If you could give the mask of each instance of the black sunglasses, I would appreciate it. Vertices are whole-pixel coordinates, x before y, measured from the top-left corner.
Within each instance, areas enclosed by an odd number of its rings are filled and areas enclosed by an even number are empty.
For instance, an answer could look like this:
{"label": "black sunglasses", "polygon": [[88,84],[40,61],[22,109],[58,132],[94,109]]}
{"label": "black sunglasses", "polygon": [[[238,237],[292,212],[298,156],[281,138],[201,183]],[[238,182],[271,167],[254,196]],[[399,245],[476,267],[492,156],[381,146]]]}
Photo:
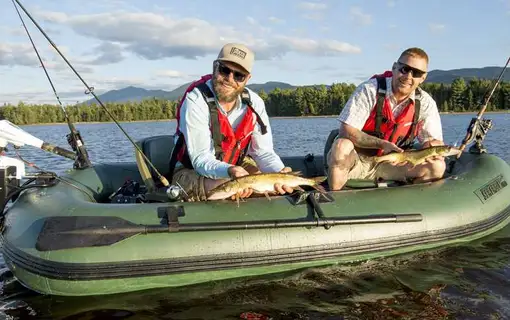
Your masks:
{"label": "black sunglasses", "polygon": [[409,72],[413,72],[412,73],[413,78],[421,78],[426,72],[412,67],[406,64],[399,62],[397,62],[400,66],[397,70],[401,73],[405,75],[409,73]]}
{"label": "black sunglasses", "polygon": [[218,62],[218,70],[223,76],[228,77],[229,77],[230,73],[233,73],[233,77],[235,81],[239,82],[243,82],[246,79],[247,75],[241,72],[233,70],[220,62]]}

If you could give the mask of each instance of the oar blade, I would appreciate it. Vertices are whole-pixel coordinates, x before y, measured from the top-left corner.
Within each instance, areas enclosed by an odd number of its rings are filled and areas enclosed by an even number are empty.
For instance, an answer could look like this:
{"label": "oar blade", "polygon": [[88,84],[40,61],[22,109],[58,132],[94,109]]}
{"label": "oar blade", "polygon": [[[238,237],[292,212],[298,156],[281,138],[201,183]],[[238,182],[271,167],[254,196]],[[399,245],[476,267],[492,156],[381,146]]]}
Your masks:
{"label": "oar blade", "polygon": [[76,216],[71,216],[67,217],[50,217],[46,219],[37,239],[36,249],[40,251],[48,251],[88,247],[105,246],[110,245],[130,237],[144,231],[144,227],[130,222],[118,217]]}

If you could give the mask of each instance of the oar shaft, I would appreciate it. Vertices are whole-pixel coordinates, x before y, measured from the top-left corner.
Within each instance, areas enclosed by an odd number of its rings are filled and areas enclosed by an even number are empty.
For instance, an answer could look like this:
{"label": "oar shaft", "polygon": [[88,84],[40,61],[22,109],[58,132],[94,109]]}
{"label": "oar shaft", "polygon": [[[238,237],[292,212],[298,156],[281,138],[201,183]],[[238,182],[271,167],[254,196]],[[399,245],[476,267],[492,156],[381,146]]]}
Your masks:
{"label": "oar shaft", "polygon": [[122,234],[142,234],[155,233],[178,232],[209,231],[234,230],[265,229],[271,229],[295,227],[312,227],[354,224],[379,223],[392,223],[415,222],[423,220],[421,214],[389,214],[384,215],[350,216],[338,218],[326,218],[318,220],[298,220],[294,219],[282,220],[268,220],[247,222],[241,221],[206,223],[198,223],[176,224],[172,229],[165,225],[140,225],[130,224],[126,226],[116,226],[110,227],[106,225],[91,227],[78,228],[74,230],[60,231],[61,234],[74,235],[86,235],[90,234],[99,235]]}

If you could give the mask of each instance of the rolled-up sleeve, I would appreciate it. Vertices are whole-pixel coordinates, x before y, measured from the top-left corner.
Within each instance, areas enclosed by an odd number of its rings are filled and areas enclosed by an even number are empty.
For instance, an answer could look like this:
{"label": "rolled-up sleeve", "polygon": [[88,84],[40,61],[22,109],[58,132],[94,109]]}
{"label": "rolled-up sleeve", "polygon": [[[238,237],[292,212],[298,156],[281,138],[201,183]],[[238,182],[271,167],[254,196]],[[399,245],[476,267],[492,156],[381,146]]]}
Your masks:
{"label": "rolled-up sleeve", "polygon": [[371,79],[357,86],[354,92],[350,97],[344,106],[337,120],[343,123],[345,123],[361,131],[366,121],[369,117],[372,109],[375,104],[376,88],[376,80]]}
{"label": "rolled-up sleeve", "polygon": [[285,167],[281,159],[274,150],[272,132],[264,102],[262,99],[251,92],[253,105],[254,110],[258,113],[267,128],[267,133],[263,136],[260,127],[257,123],[252,136],[250,148],[248,150],[248,154],[253,158],[261,172],[279,172]]}
{"label": "rolled-up sleeve", "polygon": [[421,105],[420,118],[420,129],[418,133],[418,141],[421,143],[431,140],[438,140],[443,141],[443,136],[441,119],[437,105],[433,98],[427,93],[422,91],[422,98],[420,101]]}
{"label": "rolled-up sleeve", "polygon": [[183,133],[191,162],[196,172],[201,175],[211,179],[216,179],[229,178],[228,169],[231,165],[227,163],[217,160],[214,153],[214,147],[209,126],[210,117],[208,107],[203,99],[198,99],[198,88],[188,94],[181,107],[180,114],[181,120],[179,130]]}

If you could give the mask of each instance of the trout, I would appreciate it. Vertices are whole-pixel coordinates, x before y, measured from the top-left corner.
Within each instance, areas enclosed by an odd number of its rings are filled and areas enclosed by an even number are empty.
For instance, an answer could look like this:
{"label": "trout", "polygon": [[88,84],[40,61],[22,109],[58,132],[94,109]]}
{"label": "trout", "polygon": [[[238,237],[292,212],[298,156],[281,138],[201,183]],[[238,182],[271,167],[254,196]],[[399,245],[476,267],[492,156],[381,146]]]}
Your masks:
{"label": "trout", "polygon": [[415,166],[424,162],[430,157],[439,156],[444,157],[456,155],[460,154],[461,150],[452,146],[444,145],[439,146],[434,146],[423,149],[406,151],[402,152],[397,152],[391,153],[381,156],[376,156],[372,159],[377,163],[386,161],[394,163],[403,163],[408,162]]}
{"label": "trout", "polygon": [[[293,172],[289,173],[261,173],[249,175],[227,181],[211,190],[206,200],[218,200],[227,198],[240,193],[245,189],[252,188],[254,193],[263,194],[270,200],[269,193],[274,192],[274,185],[277,183],[291,187],[300,190],[304,190],[299,186],[309,186],[321,192],[325,192],[324,188],[319,184],[327,179],[325,176],[311,178],[307,178],[300,176],[300,172]],[[238,204],[239,206],[239,198],[236,197]]]}

